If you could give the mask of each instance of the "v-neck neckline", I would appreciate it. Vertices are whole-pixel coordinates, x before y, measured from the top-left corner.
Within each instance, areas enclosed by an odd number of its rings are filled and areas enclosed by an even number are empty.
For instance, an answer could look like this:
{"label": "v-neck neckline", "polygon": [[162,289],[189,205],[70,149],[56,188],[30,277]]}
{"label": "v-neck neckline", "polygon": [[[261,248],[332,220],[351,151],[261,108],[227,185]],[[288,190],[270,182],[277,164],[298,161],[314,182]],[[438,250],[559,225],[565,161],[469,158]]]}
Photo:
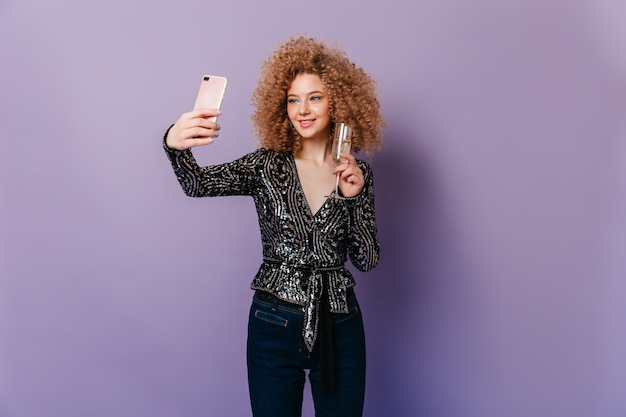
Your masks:
{"label": "v-neck neckline", "polygon": [[305,192],[300,179],[298,168],[295,157],[292,153],[288,153],[290,162],[292,163],[295,175],[294,176],[297,183],[298,190],[298,194],[301,194],[301,204],[303,204],[306,209],[306,212],[313,218],[327,205],[329,200],[332,197],[326,197],[323,203],[314,214],[312,210]]}

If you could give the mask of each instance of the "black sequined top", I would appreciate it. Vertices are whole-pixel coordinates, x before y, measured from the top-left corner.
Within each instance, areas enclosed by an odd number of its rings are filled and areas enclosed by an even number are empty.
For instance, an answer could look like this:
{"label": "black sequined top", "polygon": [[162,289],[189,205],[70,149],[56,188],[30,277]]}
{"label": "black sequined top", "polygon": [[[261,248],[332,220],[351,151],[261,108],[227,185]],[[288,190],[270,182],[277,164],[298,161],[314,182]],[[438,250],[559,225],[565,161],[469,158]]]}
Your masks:
{"label": "black sequined top", "polygon": [[379,258],[379,247],[375,215],[372,170],[366,162],[358,160],[359,166],[364,174],[365,184],[363,189],[357,196],[343,200],[329,198],[315,214],[311,212],[298,178],[295,161],[292,154],[265,149],[259,149],[232,162],[200,168],[190,150],[178,151],[164,147],[185,194],[194,197],[240,195],[252,196],[255,203],[262,240],[263,262],[252,282],[251,288],[268,292],[285,301],[302,306],[306,316],[302,337],[311,352],[317,337],[319,317],[319,303],[323,285],[327,285],[326,292],[331,313],[347,313],[346,290],[356,285],[353,276],[344,266],[348,257],[353,265],[363,272],[375,267]]}

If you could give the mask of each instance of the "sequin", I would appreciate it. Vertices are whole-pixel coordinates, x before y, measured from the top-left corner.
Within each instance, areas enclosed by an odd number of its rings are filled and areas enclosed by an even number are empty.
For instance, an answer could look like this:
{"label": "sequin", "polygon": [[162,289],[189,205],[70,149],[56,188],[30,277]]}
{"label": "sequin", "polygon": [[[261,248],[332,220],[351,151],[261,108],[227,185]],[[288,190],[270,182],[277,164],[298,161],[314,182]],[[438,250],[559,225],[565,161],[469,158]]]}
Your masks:
{"label": "sequin", "polygon": [[348,258],[358,270],[368,271],[377,265],[379,257],[379,246],[375,216],[372,170],[366,162],[359,160],[358,164],[365,176],[365,187],[358,196],[344,200],[328,199],[316,214],[311,213],[298,178],[295,161],[292,154],[265,149],[259,149],[231,162],[212,166],[200,167],[190,151],[176,151],[163,146],[184,192],[193,197],[244,195],[250,196],[254,199],[262,241],[263,262],[251,284],[251,288],[266,291],[283,300],[304,307],[305,318],[302,334],[307,347],[311,352],[316,341],[319,318],[319,302],[324,281],[328,283],[327,292],[332,313],[347,313],[346,290],[355,285],[354,276],[344,267]]}

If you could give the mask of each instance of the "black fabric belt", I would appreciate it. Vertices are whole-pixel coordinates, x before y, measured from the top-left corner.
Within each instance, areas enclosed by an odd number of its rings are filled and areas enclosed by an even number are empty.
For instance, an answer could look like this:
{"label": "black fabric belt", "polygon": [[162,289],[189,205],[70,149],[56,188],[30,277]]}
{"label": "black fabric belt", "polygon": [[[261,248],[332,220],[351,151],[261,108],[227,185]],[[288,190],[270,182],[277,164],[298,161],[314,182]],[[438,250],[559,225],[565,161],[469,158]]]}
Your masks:
{"label": "black fabric belt", "polygon": [[[261,290],[255,290],[255,297],[260,300],[266,302],[272,302],[272,304],[275,300],[278,305],[285,305],[299,307],[303,307],[301,306],[281,299],[268,292]],[[353,290],[351,287],[346,290],[346,297],[348,297],[352,294]]]}
{"label": "black fabric belt", "polygon": [[293,268],[297,270],[310,271],[308,272],[317,271],[336,271],[341,270],[345,268],[345,264],[340,264],[327,266],[323,266],[299,265],[301,264],[296,265],[290,264],[274,258],[268,257],[263,257],[263,263],[271,266],[278,267],[286,267]]}

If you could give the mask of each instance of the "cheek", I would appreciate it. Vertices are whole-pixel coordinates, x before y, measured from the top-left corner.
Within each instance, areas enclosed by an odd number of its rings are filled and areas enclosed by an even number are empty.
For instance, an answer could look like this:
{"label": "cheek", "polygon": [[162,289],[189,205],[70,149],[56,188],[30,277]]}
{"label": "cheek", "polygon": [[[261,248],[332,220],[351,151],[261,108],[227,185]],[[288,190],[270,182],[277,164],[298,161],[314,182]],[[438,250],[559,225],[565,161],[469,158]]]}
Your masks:
{"label": "cheek", "polygon": [[297,115],[297,109],[294,109],[294,106],[289,106],[288,104],[287,109],[287,114],[290,120],[294,120],[294,119]]}
{"label": "cheek", "polygon": [[320,109],[320,111],[319,115],[327,119],[330,119],[330,115],[329,108],[328,106],[324,106],[324,108]]}
{"label": "cheek", "polygon": [[330,107],[327,102],[327,104],[325,104],[324,109],[324,113],[325,115],[330,117]]}

